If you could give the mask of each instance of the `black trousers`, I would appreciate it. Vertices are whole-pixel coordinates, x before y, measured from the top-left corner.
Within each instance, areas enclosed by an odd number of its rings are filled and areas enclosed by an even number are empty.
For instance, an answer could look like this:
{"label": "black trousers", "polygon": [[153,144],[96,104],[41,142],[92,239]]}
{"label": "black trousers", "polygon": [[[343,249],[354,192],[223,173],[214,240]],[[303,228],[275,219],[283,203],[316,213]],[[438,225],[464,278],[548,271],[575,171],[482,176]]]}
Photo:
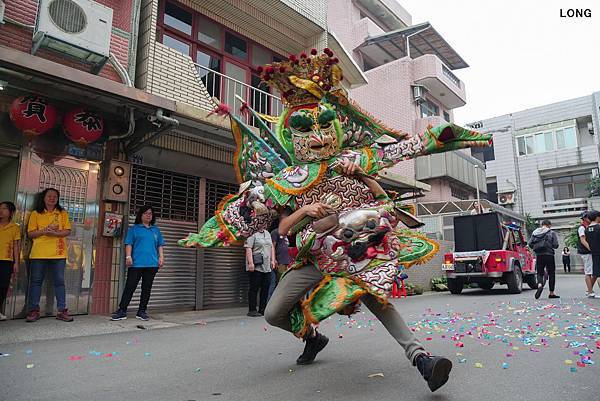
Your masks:
{"label": "black trousers", "polygon": [[148,303],[150,298],[151,290],[154,278],[157,272],[157,268],[138,268],[130,267],[128,269],[126,282],[119,308],[126,311],[128,307],[137,286],[141,278],[142,279],[140,303],[138,310],[141,311],[146,311]]}
{"label": "black trousers", "polygon": [[258,310],[259,312],[264,314],[265,309],[267,304],[271,273],[263,273],[256,270],[252,272],[248,272],[249,282],[248,299],[249,311],[256,311],[257,305],[257,296],[260,289],[260,300]]}
{"label": "black trousers", "polygon": [[570,273],[571,269],[570,262],[570,257],[563,257],[562,262],[563,260],[563,266],[565,273],[568,272]]}
{"label": "black trousers", "polygon": [[0,261],[0,312],[1,312],[5,302],[9,287],[10,287],[10,282],[13,271],[14,261]]}
{"label": "black trousers", "polygon": [[537,277],[538,283],[544,283],[544,270],[546,270],[548,274],[549,288],[550,291],[553,292],[555,288],[555,262],[554,255],[537,255],[536,265]]}

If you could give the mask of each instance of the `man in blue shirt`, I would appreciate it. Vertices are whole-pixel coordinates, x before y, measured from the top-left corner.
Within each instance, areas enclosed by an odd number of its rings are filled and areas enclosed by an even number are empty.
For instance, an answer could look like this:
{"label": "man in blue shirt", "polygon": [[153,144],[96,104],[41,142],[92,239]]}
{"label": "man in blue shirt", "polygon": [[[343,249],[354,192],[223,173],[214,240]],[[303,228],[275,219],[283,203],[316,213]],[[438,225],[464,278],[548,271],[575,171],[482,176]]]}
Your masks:
{"label": "man in blue shirt", "polygon": [[142,206],[136,216],[135,225],[130,228],[125,239],[126,263],[128,267],[127,279],[118,310],[111,316],[111,320],[123,320],[127,318],[127,308],[141,277],[142,280],[140,302],[136,318],[143,320],[149,320],[146,310],[150,297],[152,284],[158,269],[164,265],[164,240],[160,231],[155,225],[155,215],[151,206]]}

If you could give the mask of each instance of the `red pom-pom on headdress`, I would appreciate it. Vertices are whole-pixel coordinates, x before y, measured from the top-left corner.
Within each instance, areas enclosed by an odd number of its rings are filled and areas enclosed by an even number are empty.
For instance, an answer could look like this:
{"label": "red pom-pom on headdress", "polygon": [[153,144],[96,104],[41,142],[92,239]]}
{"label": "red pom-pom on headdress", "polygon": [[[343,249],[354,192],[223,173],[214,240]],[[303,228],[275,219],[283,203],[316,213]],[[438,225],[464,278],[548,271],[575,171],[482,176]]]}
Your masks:
{"label": "red pom-pom on headdress", "polygon": [[316,48],[312,48],[310,52],[312,56],[313,55],[317,55],[318,52]]}

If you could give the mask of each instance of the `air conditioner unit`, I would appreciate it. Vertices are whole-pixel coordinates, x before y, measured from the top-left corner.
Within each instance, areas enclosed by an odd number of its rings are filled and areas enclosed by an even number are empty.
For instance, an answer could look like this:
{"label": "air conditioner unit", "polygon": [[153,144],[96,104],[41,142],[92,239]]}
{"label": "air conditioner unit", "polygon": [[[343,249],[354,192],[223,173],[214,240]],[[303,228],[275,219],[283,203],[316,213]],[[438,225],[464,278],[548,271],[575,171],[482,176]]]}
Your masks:
{"label": "air conditioner unit", "polygon": [[90,0],[40,0],[33,40],[32,54],[35,54],[39,48],[47,48],[92,65],[94,73],[98,73],[107,61],[110,53],[110,45],[112,26],[113,10],[107,7]]}
{"label": "air conditioner unit", "polygon": [[498,204],[501,205],[510,205],[514,204],[514,193],[510,192],[511,193],[500,193],[496,196],[498,196]]}
{"label": "air conditioner unit", "polygon": [[412,85],[413,94],[413,98],[416,103],[419,104],[425,101],[426,101],[425,94],[426,94],[428,90],[425,86],[421,85]]}

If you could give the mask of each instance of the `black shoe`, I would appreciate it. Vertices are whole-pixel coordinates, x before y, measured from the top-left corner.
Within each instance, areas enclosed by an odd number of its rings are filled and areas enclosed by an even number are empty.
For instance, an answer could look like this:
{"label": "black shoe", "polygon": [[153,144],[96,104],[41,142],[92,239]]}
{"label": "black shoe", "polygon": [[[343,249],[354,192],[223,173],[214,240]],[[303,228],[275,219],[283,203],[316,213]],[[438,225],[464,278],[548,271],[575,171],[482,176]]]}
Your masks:
{"label": "black shoe", "polygon": [[535,294],[535,299],[539,299],[543,291],[543,287],[538,287]]}
{"label": "black shoe", "polygon": [[557,299],[561,297],[555,294],[550,294],[549,297],[551,299]]}
{"label": "black shoe", "polygon": [[255,311],[249,311],[247,314],[247,316],[252,317],[258,317],[262,316],[259,312]]}
{"label": "black shoe", "polygon": [[325,336],[317,332],[315,337],[305,339],[306,344],[303,352],[296,361],[297,365],[302,365],[311,364],[315,359],[317,355],[328,343],[329,339]]}
{"label": "black shoe", "polygon": [[144,311],[138,311],[136,315],[136,318],[141,320],[144,321],[148,321],[150,318],[146,312]]}
{"label": "black shoe", "polygon": [[429,356],[425,354],[422,354],[417,357],[416,362],[417,368],[427,382],[430,389],[433,392],[443,386],[448,380],[450,372],[452,368],[452,362],[446,358],[437,356]]}
{"label": "black shoe", "polygon": [[111,320],[114,321],[123,320],[127,319],[127,313],[125,310],[119,309],[116,312],[111,315]]}

